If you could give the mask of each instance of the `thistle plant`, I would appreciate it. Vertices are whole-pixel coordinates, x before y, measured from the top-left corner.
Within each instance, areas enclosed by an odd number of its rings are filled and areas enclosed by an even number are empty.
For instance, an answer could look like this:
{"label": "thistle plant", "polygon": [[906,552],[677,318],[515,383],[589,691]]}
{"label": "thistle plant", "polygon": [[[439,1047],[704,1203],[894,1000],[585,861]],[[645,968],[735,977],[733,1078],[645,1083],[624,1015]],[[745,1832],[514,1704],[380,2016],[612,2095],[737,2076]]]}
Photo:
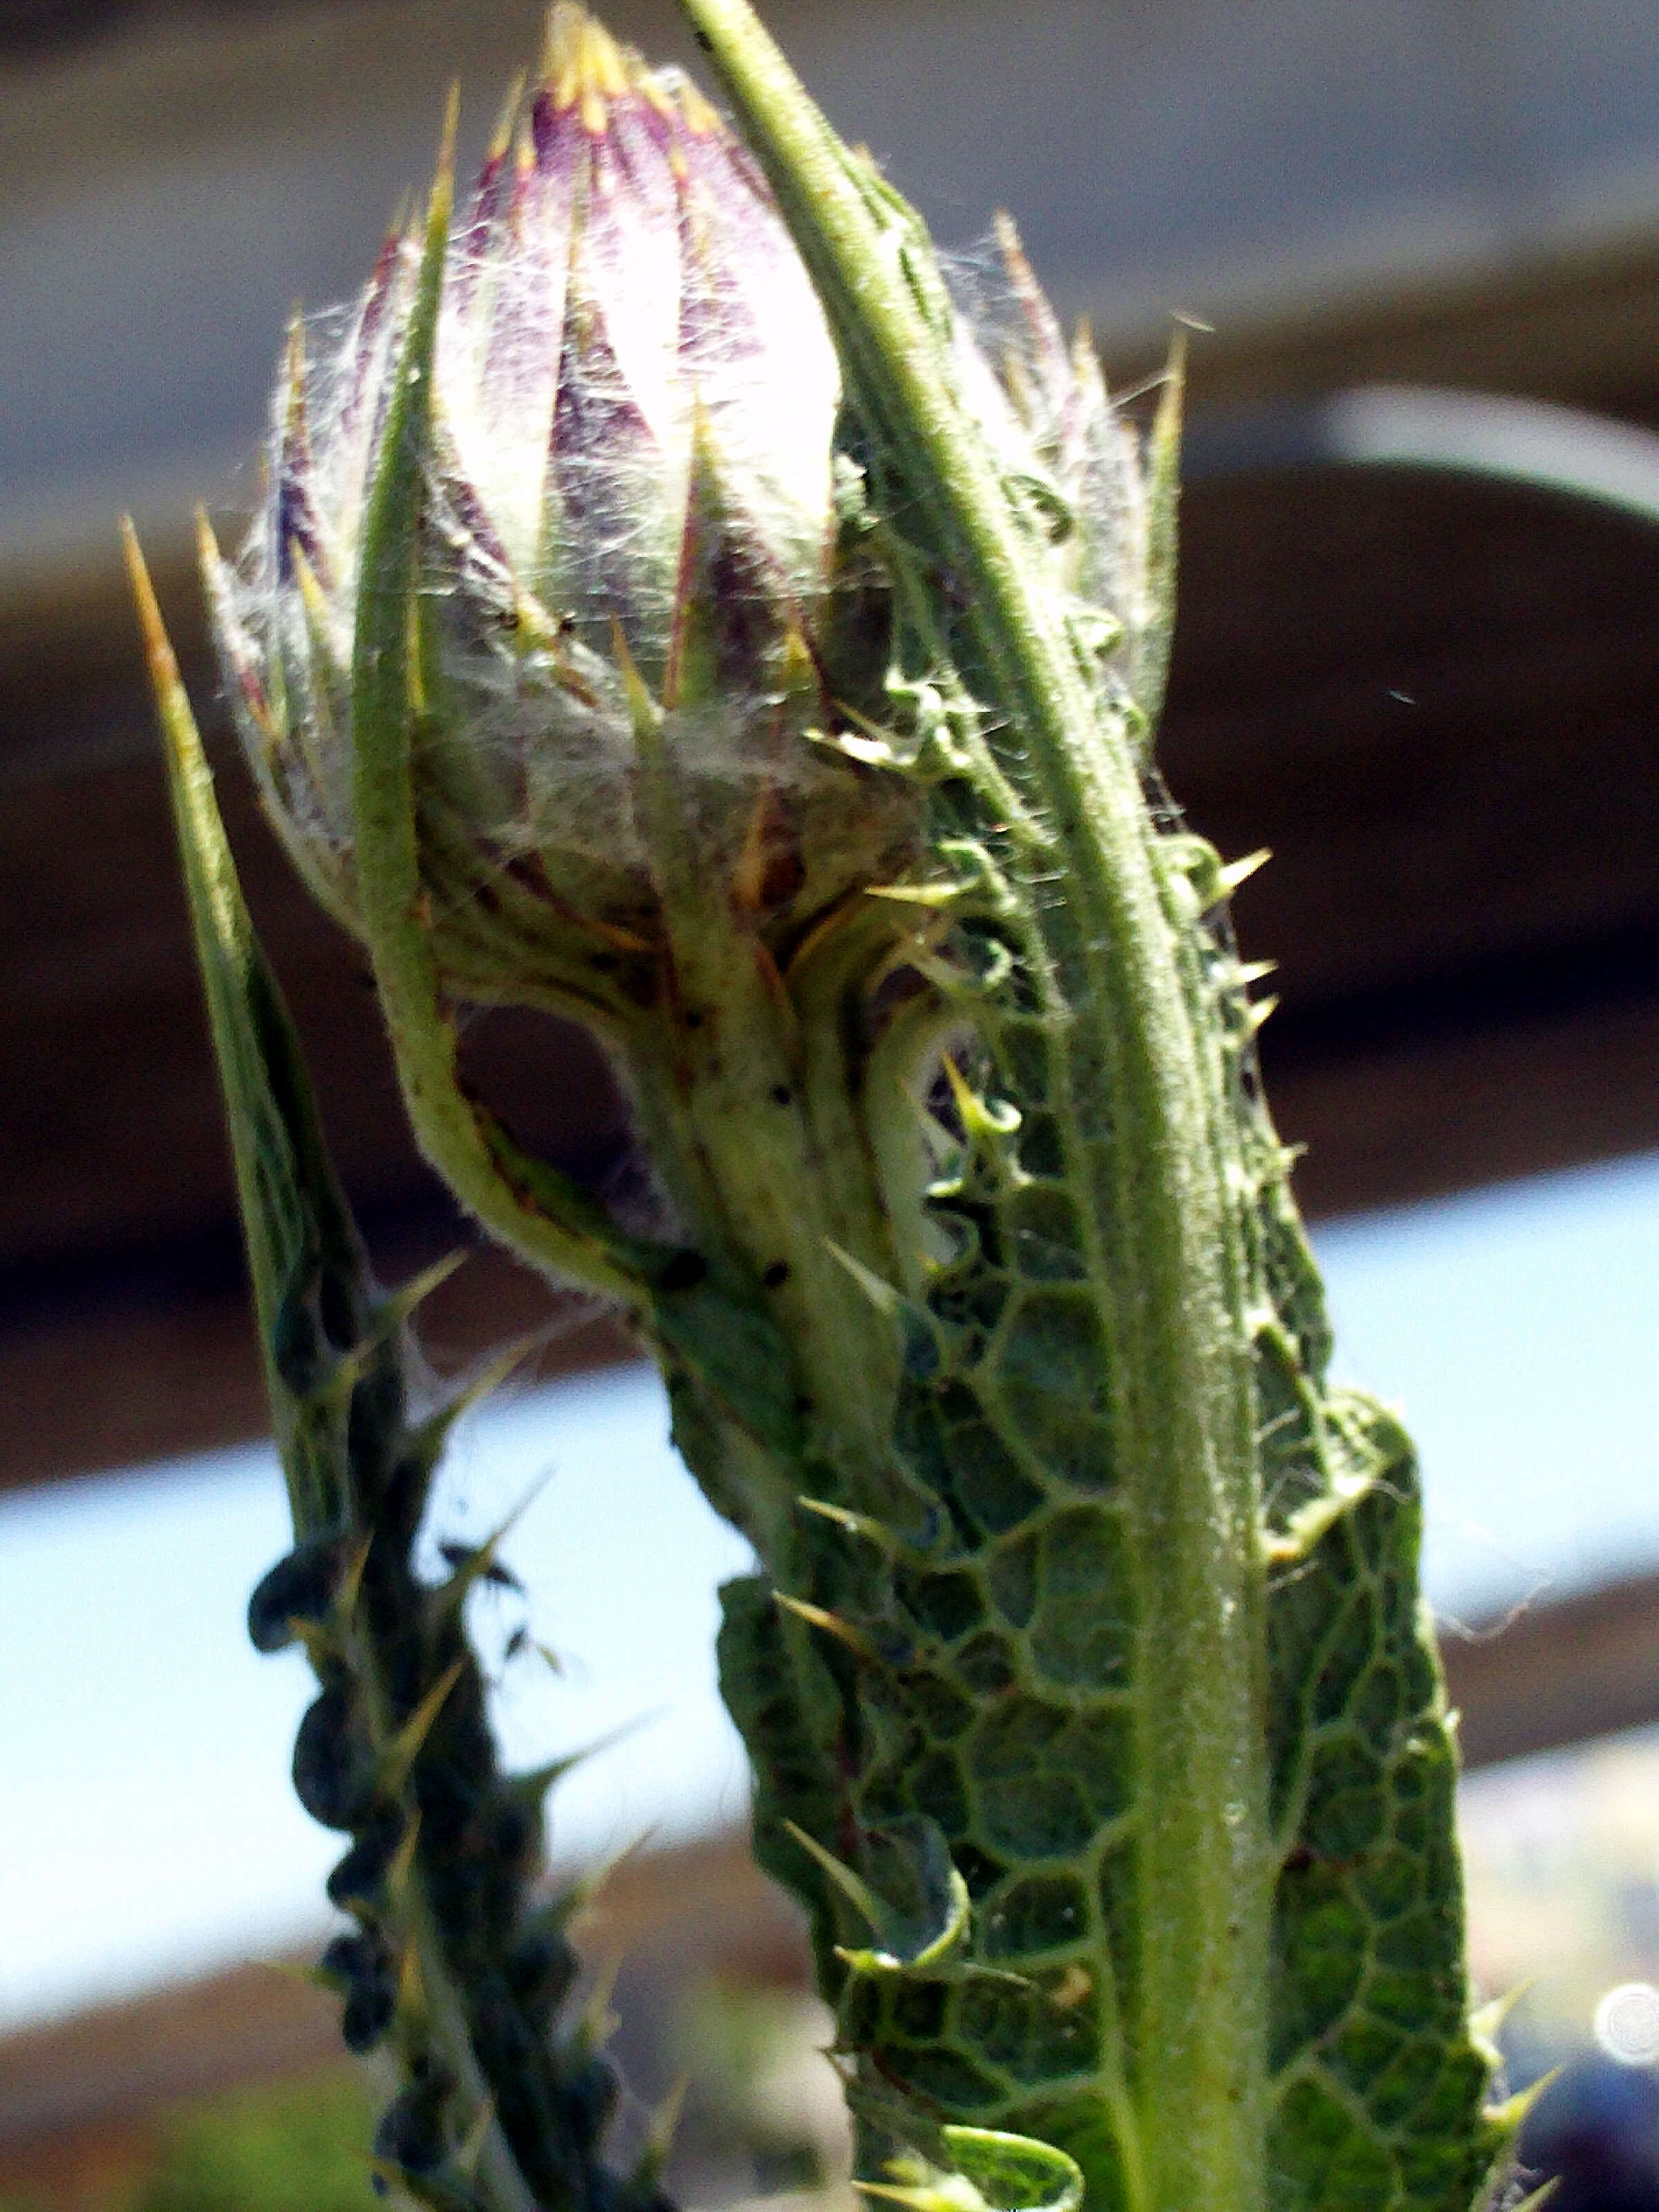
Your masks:
{"label": "thistle plant", "polygon": [[[240,560],[203,549],[227,691],[270,811],[313,890],[367,948],[417,1139],[483,1226],[536,1266],[617,1302],[667,1380],[676,1442],[713,1504],[752,1541],[759,1571],[725,1589],[721,1686],[754,1762],[756,1851],[806,1909],[871,2191],[929,2211],[1457,2212],[1500,2191],[1519,2109],[1489,2103],[1497,2053],[1468,2008],[1449,1718],[1416,1574],[1421,1518],[1412,1446],[1382,1407],[1326,1382],[1330,1331],[1254,1056],[1262,1008],[1227,918],[1242,874],[1184,826],[1152,766],[1173,599],[1178,363],[1148,438],[1108,398],[1086,332],[1068,347],[1006,222],[992,272],[945,270],[914,211],[829,129],[741,0],[681,0],[747,143],[680,76],[648,69],[566,7],[459,215],[446,153],[422,227],[393,234],[360,302],[317,340],[296,330],[278,397],[267,507]],[[255,1602],[256,1633],[302,1637],[322,1675],[311,1808],[353,1831],[348,2015],[393,2036],[424,2136],[387,2137],[385,2172],[425,2202],[558,2205],[655,2189],[599,2166],[592,2051],[549,2039],[568,1966],[556,1936],[534,2004],[514,1993],[535,1821],[492,1765],[457,1589],[423,1589],[407,1565],[432,1444],[407,1422],[394,1357],[404,1308],[374,1304],[322,1158],[287,1030],[220,1006],[226,961],[271,1006],[192,766],[185,828],[301,1547]],[[622,1073],[658,1200],[647,1233],[524,1149],[463,1079],[457,1017],[473,1004],[518,1003],[585,1022]],[[248,1133],[269,1085],[289,1101],[283,1182]],[[408,1998],[405,1960],[447,1995]]]}

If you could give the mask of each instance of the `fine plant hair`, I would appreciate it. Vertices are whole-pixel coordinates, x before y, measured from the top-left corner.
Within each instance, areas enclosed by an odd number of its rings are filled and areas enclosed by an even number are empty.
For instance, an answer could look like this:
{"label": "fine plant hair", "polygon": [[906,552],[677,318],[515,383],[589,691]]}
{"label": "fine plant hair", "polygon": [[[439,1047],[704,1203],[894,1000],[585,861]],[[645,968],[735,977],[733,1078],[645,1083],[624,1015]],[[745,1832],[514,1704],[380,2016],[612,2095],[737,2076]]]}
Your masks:
{"label": "fine plant hair", "polygon": [[[1066,342],[1006,218],[985,254],[943,268],[917,216],[817,112],[743,0],[680,0],[748,143],[678,74],[652,71],[573,6],[555,9],[540,81],[516,95],[459,215],[447,149],[422,223],[397,228],[356,308],[289,341],[264,511],[240,562],[202,548],[227,695],[265,801],[309,885],[366,948],[416,1139],[481,1226],[553,1279],[613,1301],[664,1376],[678,1449],[758,1564],[722,1592],[721,1689],[752,1759],[756,1856],[805,1909],[869,2193],[934,2212],[1458,2212],[1504,2199],[1523,2101],[1494,2102],[1493,2016],[1469,2010],[1452,1720],[1418,1579],[1422,1515],[1413,1446],[1383,1406],[1328,1382],[1329,1322],[1255,1054],[1266,1002],[1232,936],[1231,897],[1261,857],[1228,863],[1182,821],[1153,758],[1173,622],[1180,358],[1146,435],[1108,394],[1086,331]],[[387,2041],[405,2077],[380,2148],[386,2184],[444,2210],[653,2203],[659,2146],[627,2175],[604,2162],[607,2081],[591,2028],[562,2031],[565,1911],[532,1899],[541,1787],[498,1772],[462,1613],[487,1548],[428,1589],[408,1565],[442,1415],[415,1422],[400,1363],[406,1304],[376,1298],[320,1148],[294,1044],[242,914],[183,701],[146,607],[298,1547],[255,1595],[255,1640],[306,1642],[321,1682],[295,1769],[304,1802],[355,1838],[336,1887],[361,1924],[329,1954],[352,2039]],[[630,1221],[517,1142],[463,1073],[464,1010],[506,1002],[583,1021],[619,1070],[658,1197]]]}

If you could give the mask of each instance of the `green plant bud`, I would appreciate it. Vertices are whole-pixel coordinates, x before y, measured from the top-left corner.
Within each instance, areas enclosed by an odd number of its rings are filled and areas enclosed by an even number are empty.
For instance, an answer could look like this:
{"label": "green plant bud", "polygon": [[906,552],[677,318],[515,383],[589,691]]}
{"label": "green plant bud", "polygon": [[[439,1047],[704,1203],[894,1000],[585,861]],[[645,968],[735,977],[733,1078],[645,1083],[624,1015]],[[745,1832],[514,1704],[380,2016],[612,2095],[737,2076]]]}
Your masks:
{"label": "green plant bud", "polygon": [[330,1902],[340,1909],[362,1911],[375,1908],[382,1902],[390,1867],[407,1830],[402,1814],[391,1810],[373,1820],[331,1869],[325,1888]]}
{"label": "green plant bud", "polygon": [[616,2074],[607,2060],[596,2054],[570,2076],[566,2087],[566,2121],[573,2134],[584,2145],[597,2144],[615,2111],[619,2094]]}
{"label": "green plant bud", "polygon": [[293,1784],[303,1808],[323,1826],[349,1832],[358,1826],[373,1801],[375,1775],[373,1748],[349,1691],[333,1688],[325,1690],[307,1710],[297,1733],[293,1759]]}
{"label": "green plant bud", "polygon": [[577,1957],[566,1933],[567,1912],[554,1907],[532,1918],[519,1935],[507,1960],[507,1978],[514,1995],[530,2016],[540,2025],[550,2021],[573,1988],[578,1968]]}
{"label": "green plant bud", "polygon": [[346,1550],[339,1539],[323,1539],[303,1544],[284,1556],[264,1577],[251,1595],[247,1613],[248,1635],[257,1651],[269,1655],[287,1648],[295,1641],[301,1625],[313,1625],[327,1619],[343,1577]]}
{"label": "green plant bud", "polygon": [[[432,386],[417,594],[422,871],[450,981],[493,997],[532,989],[579,962],[647,950],[655,935],[659,860],[639,783],[639,686],[647,687],[675,754],[687,837],[763,920],[804,926],[854,884],[888,876],[908,847],[910,798],[813,738],[836,725],[830,677],[858,656],[839,629],[868,629],[868,596],[844,578],[831,450],[841,386],[836,354],[811,284],[750,157],[688,79],[646,66],[573,6],[554,9],[541,82],[510,110],[449,237]],[[420,261],[418,237],[392,238],[354,309],[292,336],[276,405],[267,503],[237,568],[204,551],[216,638],[231,702],[269,807],[310,884],[342,919],[353,921],[352,668],[362,535]]]}
{"label": "green plant bud", "polygon": [[376,2158],[414,2175],[425,2175],[442,2164],[448,2153],[443,2114],[450,2087],[440,2071],[405,2086],[392,2100],[379,2124],[373,2144]]}
{"label": "green plant bud", "polygon": [[340,2035],[348,2050],[361,2057],[374,2050],[385,2037],[392,2023],[396,2010],[396,1985],[389,1975],[377,1975],[356,1981],[346,1995],[340,2015]]}
{"label": "green plant bud", "polygon": [[384,1942],[374,1933],[342,1934],[329,1943],[319,1963],[321,1972],[337,1984],[344,1996],[340,2024],[343,2039],[352,2052],[364,2056],[379,2044],[391,2025],[396,2009],[397,1982],[395,1964]]}

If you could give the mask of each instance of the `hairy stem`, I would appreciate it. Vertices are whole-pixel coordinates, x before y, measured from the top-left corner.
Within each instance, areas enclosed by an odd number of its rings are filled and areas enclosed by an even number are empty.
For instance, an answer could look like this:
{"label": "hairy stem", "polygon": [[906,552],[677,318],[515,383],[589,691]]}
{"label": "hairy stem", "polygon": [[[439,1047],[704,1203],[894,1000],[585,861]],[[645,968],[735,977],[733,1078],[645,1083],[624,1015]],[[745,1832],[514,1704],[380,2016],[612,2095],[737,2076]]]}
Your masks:
{"label": "hairy stem", "polygon": [[1136,1712],[1142,1769],[1140,2007],[1146,2114],[1181,2112],[1181,2128],[1148,2127],[1141,2142],[1146,2208],[1235,2208],[1261,2201],[1271,1853],[1267,1821],[1262,1575],[1253,1540],[1258,1504],[1242,1267],[1225,1197],[1216,1074],[1199,1042],[1146,817],[1131,727],[1102,716],[1057,611],[1042,592],[1030,537],[975,423],[954,399],[939,317],[947,313],[916,230],[847,158],[747,9],[722,0],[685,0],[763,163],[833,322],[850,388],[893,489],[932,525],[925,550],[952,577],[980,679],[1064,893],[1031,915],[1042,973],[1066,1185],[1088,1199],[1087,1269],[1103,1325],[1116,1455],[1134,1498],[1130,1510],[1139,1606]]}

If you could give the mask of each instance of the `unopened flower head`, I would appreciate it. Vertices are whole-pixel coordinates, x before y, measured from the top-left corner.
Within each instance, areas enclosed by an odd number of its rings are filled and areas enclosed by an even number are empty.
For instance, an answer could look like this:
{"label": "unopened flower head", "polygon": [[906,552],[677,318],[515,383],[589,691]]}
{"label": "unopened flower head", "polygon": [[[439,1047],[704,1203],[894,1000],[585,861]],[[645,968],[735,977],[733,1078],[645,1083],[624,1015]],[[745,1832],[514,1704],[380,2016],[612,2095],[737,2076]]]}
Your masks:
{"label": "unopened flower head", "polygon": [[[636,722],[641,684],[659,708],[710,866],[745,865],[754,900],[798,923],[892,864],[909,801],[814,738],[832,712],[825,635],[837,551],[831,441],[841,392],[836,354],[810,282],[750,157],[695,87],[677,70],[651,71],[574,7],[554,10],[540,82],[514,99],[449,241],[437,343],[429,480],[422,556],[422,716],[416,768],[436,845],[468,856],[448,885],[459,929],[468,889],[504,869],[545,890],[550,924],[649,934],[654,892],[637,790]],[[206,562],[227,685],[267,799],[313,885],[348,921],[353,912],[350,678],[360,550],[378,445],[416,284],[419,239],[398,232],[352,310],[293,335],[277,398],[269,498],[240,567]]]}
{"label": "unopened flower head", "polygon": [[[422,872],[451,982],[509,997],[619,945],[647,957],[658,933],[661,856],[641,788],[640,701],[660,725],[696,866],[732,882],[760,927],[788,940],[861,886],[891,879],[915,858],[920,798],[858,734],[883,709],[890,643],[883,584],[833,454],[841,386],[836,352],[807,274],[747,150],[680,72],[649,70],[574,5],[554,9],[540,80],[514,97],[448,242],[434,356],[420,564],[416,755]],[[292,333],[276,400],[266,504],[237,567],[208,544],[205,562],[227,687],[269,807],[313,888],[348,925],[355,921],[351,687],[362,546],[383,434],[418,283],[420,237],[395,230],[354,307]],[[1146,518],[1139,440],[1108,401],[1087,337],[1069,349],[1007,227],[998,273],[959,272],[959,390],[1052,546],[1055,588],[1096,615],[1108,687],[1132,694],[1151,605]]]}

